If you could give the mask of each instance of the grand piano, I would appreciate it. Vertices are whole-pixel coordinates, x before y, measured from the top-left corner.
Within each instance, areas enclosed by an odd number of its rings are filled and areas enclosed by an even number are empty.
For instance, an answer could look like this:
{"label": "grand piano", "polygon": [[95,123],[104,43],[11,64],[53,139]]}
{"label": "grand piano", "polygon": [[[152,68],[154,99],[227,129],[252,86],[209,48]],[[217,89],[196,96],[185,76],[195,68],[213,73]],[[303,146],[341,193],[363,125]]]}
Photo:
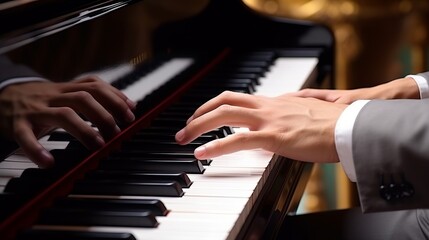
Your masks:
{"label": "grand piano", "polygon": [[329,29],[318,24],[274,17],[256,12],[239,0],[188,0],[184,1],[164,0],[48,0],[26,1],[0,1],[0,57],[33,70],[50,81],[67,81],[87,75],[96,75],[121,90],[130,98],[138,103],[135,113],[137,118],[133,123],[121,126],[122,131],[98,151],[89,151],[62,129],[55,130],[39,140],[56,158],[55,167],[48,169],[38,169],[12,141],[2,140],[0,147],[0,239],[7,239],[219,239],[275,239],[284,218],[295,213],[311,168],[311,164],[296,161],[261,150],[247,150],[216,158],[197,161],[192,154],[194,149],[205,142],[247,129],[225,126],[207,133],[185,147],[174,143],[174,133],[184,125],[186,120],[199,105],[225,90],[274,96],[308,87],[332,86],[334,58],[332,34]]}

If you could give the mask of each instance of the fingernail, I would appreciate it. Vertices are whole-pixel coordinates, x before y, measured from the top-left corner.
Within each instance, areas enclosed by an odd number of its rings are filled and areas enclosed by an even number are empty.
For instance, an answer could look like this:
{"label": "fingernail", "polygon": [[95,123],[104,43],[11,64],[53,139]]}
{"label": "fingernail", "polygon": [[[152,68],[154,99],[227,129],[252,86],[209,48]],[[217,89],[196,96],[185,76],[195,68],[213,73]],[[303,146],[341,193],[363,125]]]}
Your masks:
{"label": "fingernail", "polygon": [[133,113],[130,109],[128,109],[126,114],[127,116],[126,115],[126,120],[129,122],[131,122],[135,120],[135,117]]}
{"label": "fingernail", "polygon": [[133,109],[136,107],[136,103],[135,103],[129,99],[127,99],[126,102],[129,107]]}
{"label": "fingernail", "polygon": [[54,163],[54,159],[52,155],[47,151],[46,150],[42,150],[41,153],[42,158],[40,163],[39,164],[40,167],[44,168],[52,166]]}
{"label": "fingernail", "polygon": [[180,131],[176,133],[175,138],[178,142],[180,142],[184,139],[185,135],[184,133],[184,129],[180,130]]}
{"label": "fingernail", "polygon": [[121,130],[117,125],[115,128],[115,133],[117,134],[121,132]]}
{"label": "fingernail", "polygon": [[191,118],[190,116],[186,122],[186,124],[190,124],[188,123],[191,122],[193,120],[193,116],[191,116]]}
{"label": "fingernail", "polygon": [[97,136],[95,140],[96,143],[98,147],[101,147],[105,145],[105,143],[102,137],[98,136]]}
{"label": "fingernail", "polygon": [[203,159],[205,154],[206,154],[206,146],[202,145],[204,146],[201,146],[195,149],[194,154],[197,159]]}

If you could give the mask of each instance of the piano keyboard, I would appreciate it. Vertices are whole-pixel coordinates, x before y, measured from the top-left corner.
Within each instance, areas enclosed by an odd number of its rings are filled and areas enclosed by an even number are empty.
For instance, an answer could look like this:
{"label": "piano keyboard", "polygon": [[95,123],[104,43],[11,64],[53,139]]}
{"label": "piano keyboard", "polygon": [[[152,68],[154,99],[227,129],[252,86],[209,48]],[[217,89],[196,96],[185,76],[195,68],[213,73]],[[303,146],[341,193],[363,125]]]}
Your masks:
{"label": "piano keyboard", "polygon": [[[123,149],[101,161],[98,169],[87,174],[84,180],[77,183],[69,196],[43,212],[34,226],[20,235],[20,239],[173,239],[235,239],[244,223],[274,164],[273,154],[259,149],[242,151],[203,161],[192,161],[193,150],[198,145],[232,131],[249,131],[245,128],[221,129],[208,133],[190,147],[174,145],[174,133],[182,127],[187,118],[200,103],[201,96],[210,98],[215,91],[201,91],[197,84],[196,89],[162,113],[154,121],[152,126],[137,133],[141,135],[137,143],[123,143]],[[271,63],[256,81],[255,88],[252,94],[275,96],[301,89],[316,70],[318,57],[277,57],[273,54]],[[144,76],[139,78],[122,90],[130,99],[137,102],[186,69],[195,61],[191,58],[173,58]],[[0,191],[4,194],[20,187],[18,180],[15,189],[12,183],[30,169],[38,168],[18,150],[0,163]],[[219,73],[208,74],[207,79],[223,79],[232,74],[231,79],[243,79],[227,85],[234,90],[253,89],[248,86],[244,88],[242,82],[249,82],[245,76],[249,76],[259,69],[260,58],[272,55],[266,52],[248,55],[256,59],[247,60],[241,65],[232,64],[234,68],[240,68],[241,73],[229,71],[228,67],[216,69]],[[58,152],[65,151],[73,145],[78,148],[79,144],[72,141],[51,141],[51,137],[65,131],[58,130],[39,140],[45,148]],[[165,165],[168,159],[181,159],[181,163],[171,168]],[[177,119],[170,123],[169,118],[181,118],[180,126],[176,126]],[[161,164],[162,169],[157,168],[154,163]],[[148,159],[141,159],[138,154],[144,155]],[[168,137],[159,136],[158,130]],[[126,152],[126,157],[120,152]]]}

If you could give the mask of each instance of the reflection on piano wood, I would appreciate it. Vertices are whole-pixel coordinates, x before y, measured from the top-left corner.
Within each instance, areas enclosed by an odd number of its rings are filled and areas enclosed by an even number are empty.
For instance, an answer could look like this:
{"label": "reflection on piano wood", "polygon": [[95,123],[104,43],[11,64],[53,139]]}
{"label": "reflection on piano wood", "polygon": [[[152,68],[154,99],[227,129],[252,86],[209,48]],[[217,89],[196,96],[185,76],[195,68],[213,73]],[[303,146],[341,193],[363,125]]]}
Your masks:
{"label": "reflection on piano wood", "polygon": [[[195,19],[187,19],[183,25],[169,25],[158,32],[155,49],[162,54],[155,54],[152,60],[136,66],[111,68],[106,72],[99,71],[100,76],[113,76],[112,84],[138,103],[136,111],[137,121],[125,127],[121,133],[96,152],[88,152],[76,140],[61,129],[55,131],[39,140],[55,155],[56,165],[51,169],[39,169],[18,150],[0,162],[0,201],[1,211],[0,234],[11,240],[18,232],[18,239],[239,239],[273,238],[286,214],[295,209],[305,183],[307,164],[290,160],[259,149],[239,152],[215,158],[198,161],[193,156],[193,151],[197,146],[238,131],[249,131],[242,128],[223,127],[204,134],[189,145],[179,146],[174,141],[174,135],[198,106],[225,90],[273,96],[315,85],[329,73],[330,59],[326,59],[326,46],[306,45],[298,46],[298,36],[278,37],[286,40],[284,45],[276,40],[267,42],[236,44],[251,34],[238,31],[235,27],[224,29],[232,38],[228,44],[225,36],[215,31],[209,35],[206,31],[216,22],[208,17],[222,16],[221,9],[232,6],[247,24],[251,23],[249,16],[258,25],[271,23],[267,19],[254,16],[238,2],[228,3],[219,1],[210,5]],[[313,26],[276,22],[276,27],[266,26],[275,30],[295,28],[292,33],[313,29]],[[189,32],[191,27],[198,32],[181,36],[182,31]],[[229,21],[236,16],[224,15]],[[200,28],[198,24],[209,27],[205,30]],[[203,39],[207,45],[201,46]]]}

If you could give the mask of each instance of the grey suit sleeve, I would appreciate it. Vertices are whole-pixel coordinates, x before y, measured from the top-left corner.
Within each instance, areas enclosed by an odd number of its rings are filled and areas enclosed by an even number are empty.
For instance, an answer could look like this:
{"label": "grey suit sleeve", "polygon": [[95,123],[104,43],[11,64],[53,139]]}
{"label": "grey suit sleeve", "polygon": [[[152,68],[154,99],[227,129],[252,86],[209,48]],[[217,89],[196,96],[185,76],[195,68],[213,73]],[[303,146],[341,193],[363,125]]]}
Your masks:
{"label": "grey suit sleeve", "polygon": [[362,208],[364,212],[382,211],[417,208],[429,208],[429,99],[424,100],[374,100],[365,105],[357,117],[353,130],[353,155],[357,179],[358,190]]}

